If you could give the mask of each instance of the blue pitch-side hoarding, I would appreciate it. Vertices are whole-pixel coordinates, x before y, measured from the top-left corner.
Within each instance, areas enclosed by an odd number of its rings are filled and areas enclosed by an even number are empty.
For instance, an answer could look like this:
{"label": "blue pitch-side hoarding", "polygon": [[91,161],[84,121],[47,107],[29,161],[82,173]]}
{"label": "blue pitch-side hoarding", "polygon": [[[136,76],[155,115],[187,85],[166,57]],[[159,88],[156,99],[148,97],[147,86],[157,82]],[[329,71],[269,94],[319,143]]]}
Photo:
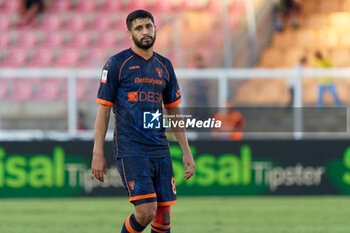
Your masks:
{"label": "blue pitch-side hoarding", "polygon": [[[203,141],[191,142],[191,147],[196,163],[196,174],[188,181],[183,180],[184,172],[182,161],[182,152],[177,143],[171,143],[170,148],[172,156],[178,196],[185,195],[289,195],[350,194],[350,141],[344,141],[311,140],[305,141],[271,140],[254,141],[227,142],[217,141]],[[108,166],[108,173],[103,184],[92,177],[90,170],[91,156],[93,141],[72,141],[68,142],[46,141],[34,141],[32,142],[0,142],[0,197],[63,197],[86,196],[116,196],[127,195],[114,163],[111,142],[105,142],[105,154]]]}

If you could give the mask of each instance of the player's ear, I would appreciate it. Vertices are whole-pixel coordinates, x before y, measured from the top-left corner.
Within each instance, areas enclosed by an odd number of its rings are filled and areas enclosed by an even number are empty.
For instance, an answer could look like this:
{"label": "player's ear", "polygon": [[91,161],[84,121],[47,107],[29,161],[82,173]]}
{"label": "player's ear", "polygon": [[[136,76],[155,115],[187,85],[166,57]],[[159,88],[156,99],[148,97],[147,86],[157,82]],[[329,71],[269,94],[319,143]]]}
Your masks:
{"label": "player's ear", "polygon": [[130,40],[132,40],[132,34],[130,30],[127,30],[127,33]]}

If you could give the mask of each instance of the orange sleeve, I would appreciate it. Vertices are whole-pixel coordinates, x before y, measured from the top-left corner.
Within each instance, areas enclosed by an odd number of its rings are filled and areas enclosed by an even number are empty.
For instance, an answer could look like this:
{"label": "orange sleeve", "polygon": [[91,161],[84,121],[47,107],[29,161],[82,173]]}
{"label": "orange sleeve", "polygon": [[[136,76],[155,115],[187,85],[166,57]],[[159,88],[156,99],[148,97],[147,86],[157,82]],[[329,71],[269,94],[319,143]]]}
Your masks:
{"label": "orange sleeve", "polygon": [[178,106],[182,101],[183,100],[179,99],[178,100],[172,103],[166,104],[164,104],[164,107],[167,108],[172,108]]}
{"label": "orange sleeve", "polygon": [[105,105],[111,107],[113,106],[113,103],[109,101],[104,100],[99,98],[97,98],[96,103],[98,103],[102,105]]}

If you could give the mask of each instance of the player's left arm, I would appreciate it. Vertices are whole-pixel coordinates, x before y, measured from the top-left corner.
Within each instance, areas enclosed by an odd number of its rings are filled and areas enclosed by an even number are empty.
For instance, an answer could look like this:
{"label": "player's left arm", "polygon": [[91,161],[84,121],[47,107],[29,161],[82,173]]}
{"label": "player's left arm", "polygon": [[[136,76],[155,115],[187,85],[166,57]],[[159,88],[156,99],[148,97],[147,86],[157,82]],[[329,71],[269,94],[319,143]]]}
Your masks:
{"label": "player's left arm", "polygon": [[[178,129],[173,129],[173,132],[176,138],[182,149],[183,153],[183,159],[185,174],[184,178],[187,180],[193,176],[195,168],[195,165],[193,157],[191,152],[186,134],[186,132],[184,128],[176,128]],[[173,115],[177,116],[182,114],[181,113],[180,109],[176,106],[171,108],[166,108],[167,113],[170,115]],[[179,120],[181,119],[177,119],[175,120]]]}

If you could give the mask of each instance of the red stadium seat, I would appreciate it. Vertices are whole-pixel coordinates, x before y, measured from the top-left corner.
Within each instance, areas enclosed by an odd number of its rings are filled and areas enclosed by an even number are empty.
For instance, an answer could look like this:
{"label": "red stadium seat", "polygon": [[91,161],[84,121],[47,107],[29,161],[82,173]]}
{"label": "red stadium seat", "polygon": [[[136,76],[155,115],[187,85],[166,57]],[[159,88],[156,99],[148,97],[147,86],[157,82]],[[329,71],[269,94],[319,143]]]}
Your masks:
{"label": "red stadium seat", "polygon": [[6,100],[8,97],[9,91],[14,82],[13,83],[13,78],[0,78],[0,100]]}
{"label": "red stadium seat", "polygon": [[67,48],[63,50],[62,50],[55,64],[53,65],[56,67],[76,67],[78,64],[80,60],[80,54],[79,50],[75,49]]}
{"label": "red stadium seat", "polygon": [[16,79],[14,84],[10,91],[10,92],[7,98],[8,101],[19,102],[27,101],[31,99],[33,97],[35,86],[36,85],[38,80],[36,79],[32,79],[29,78],[25,79]]}
{"label": "red stadium seat", "polygon": [[129,37],[125,36],[122,41],[120,41],[115,47],[114,45],[114,49],[113,53],[115,53],[115,51],[122,50],[126,49],[131,47],[132,43]]}
{"label": "red stadium seat", "polygon": [[70,41],[67,46],[70,47],[77,48],[86,47],[90,44],[91,40],[91,35],[87,32],[78,32],[74,34],[73,35],[70,40]]}
{"label": "red stadium seat", "polygon": [[81,14],[73,14],[75,15],[71,15],[69,19],[67,21],[65,28],[71,30],[78,31],[76,30],[81,30],[86,26],[87,22],[85,15]]}
{"label": "red stadium seat", "polygon": [[129,0],[131,1],[128,1],[126,6],[125,6],[127,11],[129,12],[140,9],[142,9],[149,10],[147,9],[148,7],[147,2],[145,1],[133,0]]}
{"label": "red stadium seat", "polygon": [[100,68],[104,65],[107,60],[108,56],[107,53],[106,48],[95,48],[88,50],[88,51],[79,67],[86,68]]}
{"label": "red stadium seat", "polygon": [[123,31],[126,31],[127,30],[126,19],[127,16],[125,15],[120,15],[118,19],[116,19],[115,25],[115,29]]}
{"label": "red stadium seat", "polygon": [[[89,87],[91,84],[91,79],[89,78],[80,78],[78,79],[77,80],[77,86],[76,95],[79,101],[80,100],[85,100],[86,96],[92,93],[89,92],[88,94]],[[95,78],[94,81],[96,81]]]}
{"label": "red stadium seat", "polygon": [[76,6],[76,8],[74,8],[78,11],[85,12],[92,12],[97,11],[95,10],[99,7],[98,6],[95,0],[80,0]]}
{"label": "red stadium seat", "polygon": [[56,0],[48,7],[49,11],[56,12],[67,12],[72,8],[72,4],[71,2],[73,1],[69,0]]}
{"label": "red stadium seat", "polygon": [[11,37],[10,35],[6,33],[2,33],[1,35],[0,33],[0,48],[1,50],[8,47],[11,44],[12,40],[11,42]]}
{"label": "red stadium seat", "polygon": [[102,9],[105,13],[105,11],[112,12],[117,12],[121,10],[122,8],[122,6],[121,1],[111,0],[106,0],[103,5]]}
{"label": "red stadium seat", "polygon": [[19,49],[15,48],[15,49],[8,50],[6,55],[3,61],[4,62],[0,64],[0,67],[19,67],[25,65],[25,64],[27,60],[27,51],[23,49]]}
{"label": "red stadium seat", "polygon": [[37,101],[51,101],[58,100],[62,92],[62,90],[66,84],[66,79],[62,78],[46,78],[48,79],[43,79],[39,81],[38,87],[33,99]]}
{"label": "red stadium seat", "polygon": [[206,7],[206,5],[205,5],[200,1],[183,1],[181,5],[182,10],[183,9],[192,10],[198,10],[204,7]]}
{"label": "red stadium seat", "polygon": [[3,12],[11,12],[15,13],[19,11],[20,7],[20,1],[12,0],[4,0],[2,4],[0,6],[0,11]]}
{"label": "red stadium seat", "polygon": [[19,33],[17,40],[15,44],[16,47],[19,48],[30,48],[36,46],[38,42],[38,37],[36,32],[32,31],[23,31]]}
{"label": "red stadium seat", "polygon": [[35,52],[30,61],[28,65],[30,67],[45,67],[49,66],[53,63],[54,57],[54,50],[43,47],[44,48],[40,48],[37,50],[35,50]]}
{"label": "red stadium seat", "polygon": [[210,0],[207,6],[207,8],[210,12],[214,12],[217,13],[217,12],[221,12],[222,7],[221,4],[217,4],[217,1],[215,0]]}
{"label": "red stadium seat", "polygon": [[94,18],[92,23],[91,23],[90,27],[92,30],[96,30],[105,31],[105,30],[113,28],[113,22],[110,16],[111,15],[101,14],[95,14],[95,18]]}
{"label": "red stadium seat", "polygon": [[153,11],[158,13],[161,12],[171,12],[173,10],[173,6],[171,2],[172,1],[157,0],[154,5],[153,7]]}
{"label": "red stadium seat", "polygon": [[111,32],[107,32],[103,34],[100,34],[94,46],[94,47],[105,48],[113,46],[115,46],[117,43],[119,36],[120,33],[115,31],[113,33],[113,31]]}
{"label": "red stadium seat", "polygon": [[89,91],[85,92],[85,98],[83,98],[84,100],[89,101],[96,101],[96,98],[100,84],[99,80],[93,79],[90,80],[90,86],[89,84],[88,90]]}
{"label": "red stadium seat", "polygon": [[58,47],[63,45],[65,41],[64,33],[62,32],[53,32],[51,33],[47,33],[47,34],[43,41],[42,46],[47,47]]}
{"label": "red stadium seat", "polygon": [[0,32],[3,32],[9,30],[11,28],[12,24],[10,15],[5,14],[1,14],[0,17]]}
{"label": "red stadium seat", "polygon": [[61,15],[57,14],[52,14],[54,15],[48,15],[44,18],[42,19],[41,23],[40,28],[44,30],[51,31],[57,30],[61,28],[63,24],[63,20]]}

